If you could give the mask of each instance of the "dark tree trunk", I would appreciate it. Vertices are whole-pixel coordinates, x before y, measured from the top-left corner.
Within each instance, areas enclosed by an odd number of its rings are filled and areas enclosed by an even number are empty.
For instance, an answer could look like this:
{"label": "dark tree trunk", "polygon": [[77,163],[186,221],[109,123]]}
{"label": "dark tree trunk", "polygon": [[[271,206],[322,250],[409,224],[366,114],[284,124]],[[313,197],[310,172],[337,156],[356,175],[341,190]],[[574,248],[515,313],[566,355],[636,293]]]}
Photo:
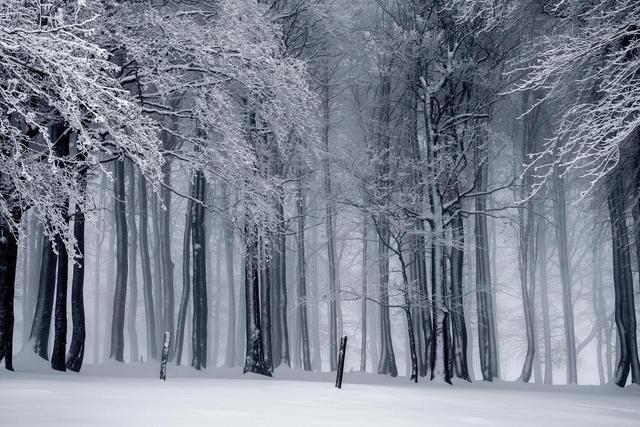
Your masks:
{"label": "dark tree trunk", "polygon": [[390,321],[389,296],[388,292],[389,286],[389,253],[388,244],[390,235],[388,222],[383,218],[378,225],[378,254],[380,285],[380,313],[381,351],[378,369],[378,373],[384,375],[389,375],[394,377],[398,374],[393,346]]}
{"label": "dark tree trunk", "polygon": [[[6,369],[13,370],[12,362],[14,318],[14,311],[15,277],[17,261],[18,247],[18,237],[17,232],[13,232],[8,224],[2,219],[0,219],[0,362],[4,361]],[[13,218],[15,222],[20,222],[21,214],[16,213]],[[0,173],[0,180],[3,179],[1,171]]]}
{"label": "dark tree trunk", "polygon": [[48,236],[43,236],[43,248],[37,299],[31,331],[30,340],[33,351],[45,360],[49,360],[48,351],[50,326],[53,309],[53,304],[55,292],[55,285],[57,257],[54,250],[54,244]]}
{"label": "dark tree trunk", "polygon": [[272,251],[268,250],[271,246],[270,242],[264,241],[261,246],[265,249],[262,253],[265,259],[261,261],[260,275],[261,311],[261,320],[263,335],[264,355],[266,364],[272,373],[274,367],[273,360],[273,348],[271,328],[272,319],[271,304],[272,281],[271,268],[271,260],[266,257]]}
{"label": "dark tree trunk", "polygon": [[113,306],[111,333],[110,357],[120,362],[124,362],[124,329],[126,302],[128,267],[128,239],[126,217],[126,204],[124,160],[115,160],[114,183],[116,238],[116,279]]}
{"label": "dark tree trunk", "polygon": [[194,202],[191,209],[192,215],[191,221],[193,258],[193,312],[192,335],[192,357],[191,366],[198,370],[205,368],[207,363],[207,314],[208,309],[207,298],[206,241],[205,210],[204,206],[206,195],[206,181],[202,171],[195,171],[193,197],[199,202]]}
{"label": "dark tree trunk", "polygon": [[[73,266],[71,305],[72,319],[72,337],[71,342],[66,359],[66,366],[70,371],[79,372],[82,366],[85,347],[85,339],[86,335],[85,326],[84,295],[83,297],[84,285],[85,261],[85,216],[81,206],[77,204],[75,208],[74,221],[74,237],[76,242],[78,255]],[[80,188],[84,198],[86,188],[86,171],[84,168],[80,177]]]}
{"label": "dark tree trunk", "polygon": [[85,263],[84,236],[85,219],[84,214],[80,206],[76,206],[74,218],[74,235],[77,246],[78,256],[73,266],[71,306],[73,324],[72,329],[72,340],[67,354],[66,363],[67,369],[75,372],[79,372],[82,366],[84,354],[86,333],[85,328],[84,298],[83,296]]}
{"label": "dark tree trunk", "polygon": [[403,310],[405,313],[407,324],[409,350],[410,354],[410,364],[411,368],[410,373],[410,381],[417,383],[419,374],[418,359],[416,348],[416,341],[414,329],[414,322],[412,316],[412,304],[410,292],[410,284],[407,272],[407,266],[402,253],[402,249],[399,243],[397,253],[401,266],[404,288],[403,292],[404,296],[404,305]]}
{"label": "dark tree trunk", "polygon": [[[497,358],[497,338],[495,334],[495,307],[493,303],[492,280],[491,267],[489,253],[489,241],[486,211],[487,207],[486,196],[482,195],[475,198],[475,208],[478,213],[474,217],[474,228],[476,263],[476,290],[478,325],[478,340],[481,371],[484,381],[492,381],[499,376]],[[487,166],[485,161],[479,167],[478,171],[479,191],[487,191]],[[476,147],[474,151],[476,163],[481,162],[480,148]]]}
{"label": "dark tree trunk", "polygon": [[143,284],[143,290],[145,309],[146,339],[147,341],[147,358],[158,359],[158,353],[156,323],[155,310],[153,296],[153,285],[149,252],[148,231],[148,213],[147,192],[146,179],[142,174],[139,178],[140,222],[140,243],[141,261]]}
{"label": "dark tree trunk", "polygon": [[245,228],[246,250],[246,258],[244,263],[245,269],[245,312],[246,342],[246,354],[243,372],[245,373],[250,372],[268,376],[272,376],[269,368],[265,362],[264,358],[263,335],[262,336],[259,283],[259,267],[258,250],[259,252],[257,229],[253,229],[250,235],[248,224]]}
{"label": "dark tree trunk", "polygon": [[55,239],[58,255],[55,303],[54,324],[54,340],[51,361],[51,365],[54,370],[66,371],[65,357],[66,351],[67,317],[67,291],[68,269],[68,254],[66,245],[61,235],[57,235]]}
{"label": "dark tree trunk", "polygon": [[[194,203],[192,199],[189,199],[187,205],[185,218],[186,218],[183,243],[182,268],[182,293],[180,301],[175,338],[175,350],[176,364],[180,365],[182,361],[182,357],[185,334],[185,329],[187,314],[187,310],[189,302],[191,289],[191,244],[192,228],[191,224],[193,220],[193,207]],[[191,197],[193,197],[193,183],[190,192]]]}
{"label": "dark tree trunk", "polygon": [[163,314],[164,304],[164,295],[163,284],[164,284],[161,252],[161,231],[160,233],[161,211],[160,202],[157,194],[154,192],[152,195],[152,215],[153,245],[153,256],[154,264],[153,273],[154,271],[153,282],[155,291],[154,298],[155,317],[157,328],[157,332],[156,339],[159,346],[163,342],[165,329],[164,312]]}
{"label": "dark tree trunk", "polygon": [[453,247],[451,250],[451,304],[450,309],[451,315],[453,346],[453,363],[455,370],[456,376],[470,382],[467,360],[467,333],[464,313],[463,288],[464,243],[464,221],[461,215],[454,215],[452,223]]}
{"label": "dark tree trunk", "polygon": [[135,203],[136,199],[135,170],[135,165],[129,161],[129,192],[128,196],[129,224],[130,237],[129,242],[129,295],[130,296],[128,310],[128,330],[130,349],[130,360],[135,363],[139,361],[138,337],[136,324],[137,314],[138,285],[137,276],[137,264],[138,234],[136,220],[136,215]]}
{"label": "dark tree trunk", "polygon": [[286,262],[286,232],[283,195],[278,195],[276,202],[276,210],[277,222],[276,235],[273,247],[272,256],[272,267],[273,278],[272,283],[274,287],[272,291],[272,315],[273,322],[272,326],[273,356],[274,368],[283,363],[290,368],[289,335],[289,330],[287,321],[288,299],[287,291]]}
{"label": "dark tree trunk", "polygon": [[612,180],[608,203],[612,236],[614,282],[615,300],[615,321],[618,333],[618,341],[620,345],[619,358],[614,377],[616,384],[621,387],[625,386],[630,370],[632,383],[640,384],[640,363],[638,357],[636,331],[636,319],[630,254],[626,221],[624,199],[624,188],[620,172],[616,172]]}

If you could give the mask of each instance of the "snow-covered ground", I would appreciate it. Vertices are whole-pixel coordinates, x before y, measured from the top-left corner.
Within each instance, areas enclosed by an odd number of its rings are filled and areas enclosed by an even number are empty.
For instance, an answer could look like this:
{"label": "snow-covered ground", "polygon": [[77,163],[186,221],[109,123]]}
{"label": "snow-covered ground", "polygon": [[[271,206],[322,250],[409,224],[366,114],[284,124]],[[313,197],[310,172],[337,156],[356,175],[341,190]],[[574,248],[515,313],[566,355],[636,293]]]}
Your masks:
{"label": "snow-covered ground", "polygon": [[238,369],[217,369],[199,373],[185,367],[169,366],[167,383],[157,380],[157,366],[116,366],[108,364],[97,366],[87,365],[82,374],[45,372],[41,369],[26,369],[31,372],[0,372],[0,426],[217,426],[301,426],[378,426],[395,427],[412,426],[457,427],[466,426],[607,427],[640,426],[640,388],[635,387],[622,390],[614,386],[547,387],[509,383],[483,384],[408,384],[406,378],[392,379],[357,373],[346,373],[344,388],[340,390],[333,388],[333,378],[330,374],[310,375],[279,369],[275,379],[238,375]]}

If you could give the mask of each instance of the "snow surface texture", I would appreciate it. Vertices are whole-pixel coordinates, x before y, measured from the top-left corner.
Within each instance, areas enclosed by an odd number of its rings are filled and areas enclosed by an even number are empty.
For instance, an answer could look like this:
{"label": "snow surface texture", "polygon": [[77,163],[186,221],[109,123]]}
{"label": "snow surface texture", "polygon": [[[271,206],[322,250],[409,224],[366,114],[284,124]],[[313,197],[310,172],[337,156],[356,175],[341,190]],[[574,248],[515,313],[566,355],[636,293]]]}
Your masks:
{"label": "snow surface texture", "polygon": [[414,426],[458,427],[463,426],[609,427],[640,426],[640,388],[632,387],[623,390],[613,386],[561,386],[549,387],[516,383],[474,384],[457,383],[453,386],[423,382],[417,385],[409,384],[407,378],[394,379],[359,373],[345,373],[343,390],[334,389],[331,374],[310,374],[289,370],[277,370],[274,379],[239,374],[239,369],[211,369],[201,373],[189,368],[168,365],[168,382],[158,381],[155,364],[121,366],[112,363],[96,366],[86,365],[82,374],[45,372],[42,368],[13,373],[0,370],[0,425],[5,426],[271,426],[285,427],[290,426],[391,426],[395,427]]}

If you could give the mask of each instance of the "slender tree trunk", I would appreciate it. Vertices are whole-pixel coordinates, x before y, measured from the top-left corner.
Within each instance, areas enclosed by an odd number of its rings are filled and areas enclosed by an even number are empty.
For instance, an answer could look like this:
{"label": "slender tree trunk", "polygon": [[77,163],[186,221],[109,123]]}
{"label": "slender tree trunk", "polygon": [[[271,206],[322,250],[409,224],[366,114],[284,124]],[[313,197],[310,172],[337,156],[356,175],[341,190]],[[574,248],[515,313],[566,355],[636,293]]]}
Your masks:
{"label": "slender tree trunk", "polygon": [[66,371],[65,357],[66,351],[67,319],[67,291],[68,269],[68,254],[67,247],[62,235],[58,234],[55,238],[55,244],[58,252],[57,261],[56,293],[55,298],[54,329],[54,340],[51,359],[51,365],[54,370]]}
{"label": "slender tree trunk", "polygon": [[603,346],[603,327],[606,328],[606,316],[603,307],[604,303],[602,295],[602,267],[601,250],[598,246],[597,234],[594,229],[592,241],[592,262],[593,266],[592,287],[592,303],[596,324],[596,343],[597,361],[599,380],[600,385],[606,384],[606,380],[602,354]]}
{"label": "slender tree trunk", "polygon": [[[233,251],[234,235],[232,225],[229,219],[224,219],[222,224],[224,237],[226,270],[228,289],[228,321],[226,345],[225,360],[225,366],[232,367],[235,365],[236,355],[236,309],[234,279],[234,266]],[[231,206],[228,192],[227,183],[221,182],[222,197],[226,215],[231,216],[230,210]]]}
{"label": "slender tree trunk", "polygon": [[298,178],[297,185],[296,204],[298,220],[297,245],[297,265],[298,287],[298,301],[297,305],[298,321],[298,326],[301,335],[302,355],[302,362],[304,371],[311,371],[311,364],[309,338],[307,314],[306,268],[305,243],[305,235],[306,198],[304,192],[302,180],[302,174],[300,173]]}
{"label": "slender tree trunk", "polygon": [[161,246],[160,222],[161,212],[160,202],[156,193],[152,194],[152,225],[154,241],[153,244],[154,273],[155,295],[155,313],[156,323],[159,327],[157,331],[156,340],[158,344],[162,343],[164,338],[164,332],[173,332],[172,330],[166,331],[163,311],[164,307],[163,271],[162,267]]}
{"label": "slender tree trunk", "polygon": [[[476,291],[478,326],[478,339],[481,371],[484,381],[491,381],[499,376],[497,369],[497,343],[495,335],[495,309],[492,288],[492,272],[489,253],[489,239],[486,213],[487,207],[486,195],[482,195],[475,198],[475,208],[478,213],[474,216],[475,228],[474,226],[476,261]],[[476,146],[474,150],[475,163],[479,165],[477,170],[479,186],[478,191],[482,192],[487,190],[488,172],[487,161],[483,158],[480,147]]]}
{"label": "slender tree trunk", "polygon": [[540,204],[541,210],[538,214],[537,222],[538,260],[540,289],[541,293],[541,300],[543,323],[544,353],[544,384],[553,384],[552,354],[551,347],[551,334],[547,279],[547,264],[546,241],[546,218],[544,205]]}
{"label": "slender tree trunk", "polygon": [[[85,266],[86,257],[85,248],[85,215],[80,205],[76,203],[74,218],[74,236],[76,243],[77,256],[73,265],[72,288],[71,302],[72,320],[73,324],[72,329],[72,336],[71,343],[66,358],[66,368],[75,372],[79,372],[82,366],[84,356],[86,332],[85,327],[84,292]],[[81,173],[79,185],[84,198],[86,190],[86,168]]]}
{"label": "slender tree trunk", "polygon": [[128,321],[128,331],[130,350],[130,358],[131,362],[135,363],[139,361],[138,337],[136,325],[137,313],[137,298],[138,294],[137,267],[138,234],[136,220],[136,208],[135,204],[136,198],[135,171],[135,167],[133,163],[129,162],[129,192],[128,196],[129,224],[130,235],[129,244],[129,292]]}
{"label": "slender tree trunk", "polygon": [[416,383],[418,382],[418,359],[416,349],[416,342],[414,330],[414,322],[412,316],[412,305],[410,293],[410,284],[407,272],[407,266],[402,253],[402,248],[400,242],[398,242],[397,254],[401,265],[403,284],[404,306],[403,310],[405,314],[407,323],[408,339],[408,343],[410,358],[410,381]]}
{"label": "slender tree trunk", "polygon": [[575,342],[573,307],[571,291],[571,285],[568,242],[567,231],[566,206],[564,184],[564,180],[557,168],[553,171],[554,211],[556,238],[558,246],[560,268],[563,299],[563,306],[566,352],[567,350],[567,384],[577,384],[577,358]]}
{"label": "slender tree trunk", "polygon": [[[310,329],[313,352],[312,359],[312,365],[315,372],[322,372],[322,363],[320,339],[320,306],[319,295],[318,272],[318,226],[313,226],[311,230],[311,243],[312,253],[310,258],[311,264],[311,305],[307,305],[311,308],[311,324]],[[312,211],[316,213],[316,198],[313,199]]]}
{"label": "slender tree trunk", "polygon": [[[210,359],[214,368],[217,367],[219,355],[220,335],[220,319],[221,297],[221,266],[222,248],[224,237],[222,222],[220,222],[217,230],[220,234],[216,240],[216,247],[215,256],[216,260],[215,271],[215,280],[207,292],[211,292],[210,301],[210,307],[214,307],[213,316],[211,323],[211,328],[213,328],[213,334],[212,338],[213,342],[211,348],[211,355]],[[212,259],[211,253],[207,258],[207,270],[210,275],[212,269],[211,261]],[[213,236],[213,221],[211,221],[212,229],[207,233]]]}
{"label": "slender tree trunk", "polygon": [[145,308],[145,316],[147,351],[147,359],[158,360],[158,351],[156,321],[153,294],[153,285],[149,252],[148,231],[148,210],[146,178],[140,174],[138,183],[139,187],[140,213],[140,245],[141,261],[143,284],[143,292]]}
{"label": "slender tree trunk", "polygon": [[126,217],[124,160],[118,160],[115,162],[114,183],[115,202],[116,242],[117,249],[116,252],[116,280],[113,307],[113,311],[111,331],[111,342],[110,357],[120,362],[124,362],[124,327],[126,302],[128,267],[128,238]]}
{"label": "slender tree trunk", "polygon": [[57,257],[54,250],[54,244],[48,236],[43,236],[43,248],[37,299],[30,336],[30,340],[33,351],[45,360],[49,360],[48,352],[50,327],[55,291],[55,285]]}
{"label": "slender tree trunk", "polygon": [[452,232],[453,246],[451,250],[451,317],[453,336],[453,359],[456,376],[467,381],[471,381],[469,375],[467,363],[467,335],[465,318],[464,314],[463,285],[464,243],[464,221],[461,215],[454,215],[452,223]]}
{"label": "slender tree trunk", "polygon": [[[193,200],[189,199],[187,205],[185,217],[186,218],[184,232],[182,263],[182,294],[179,306],[175,344],[175,349],[176,364],[180,365],[182,361],[182,357],[185,335],[185,327],[190,296],[191,288],[191,243],[192,229],[191,224],[193,220],[192,214],[193,208]],[[193,184],[192,182],[190,194],[193,198]]]}
{"label": "slender tree trunk", "polygon": [[[162,271],[162,275],[163,303],[162,302],[163,313],[162,318],[164,331],[173,331],[175,323],[174,320],[174,264],[171,258],[171,225],[170,221],[171,217],[171,193],[169,189],[171,186],[171,163],[166,161],[163,167],[164,182],[165,186],[161,191],[164,208],[160,210],[160,251]],[[172,359],[175,351],[175,346],[178,340],[172,340],[170,350],[170,359]]]}
{"label": "slender tree trunk", "polygon": [[361,344],[360,367],[360,372],[366,372],[367,356],[367,300],[368,296],[367,291],[367,268],[368,246],[368,237],[367,233],[368,229],[368,216],[365,212],[363,216],[362,241],[362,293],[361,316]]}
{"label": "slender tree trunk", "polygon": [[192,335],[192,357],[191,366],[198,370],[206,368],[207,360],[207,340],[208,336],[207,327],[208,302],[207,298],[206,241],[205,210],[204,206],[206,195],[206,181],[203,172],[199,170],[195,172],[193,196],[199,203],[193,203],[191,220],[192,234],[193,264],[193,312]]}
{"label": "slender tree trunk", "polygon": [[[6,369],[13,371],[12,359],[13,345],[14,312],[13,308],[15,289],[15,279],[18,250],[18,237],[17,233],[10,229],[9,225],[4,219],[0,218],[0,362],[4,360]],[[0,171],[0,184],[3,194],[5,189],[3,173]],[[19,223],[22,214],[16,211],[13,220]]]}

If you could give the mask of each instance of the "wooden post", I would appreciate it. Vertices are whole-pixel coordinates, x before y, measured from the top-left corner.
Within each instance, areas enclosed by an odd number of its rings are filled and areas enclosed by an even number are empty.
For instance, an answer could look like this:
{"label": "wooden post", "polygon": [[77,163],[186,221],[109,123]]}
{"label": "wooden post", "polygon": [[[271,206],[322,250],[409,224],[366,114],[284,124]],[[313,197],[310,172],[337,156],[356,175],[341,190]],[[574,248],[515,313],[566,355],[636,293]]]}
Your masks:
{"label": "wooden post", "polygon": [[162,353],[161,358],[160,379],[166,381],[166,367],[168,358],[170,342],[170,331],[164,332],[164,337]]}
{"label": "wooden post", "polygon": [[336,381],[335,387],[340,389],[342,385],[346,349],[347,341],[347,336],[343,336],[340,343],[340,348],[338,358],[338,365]]}

